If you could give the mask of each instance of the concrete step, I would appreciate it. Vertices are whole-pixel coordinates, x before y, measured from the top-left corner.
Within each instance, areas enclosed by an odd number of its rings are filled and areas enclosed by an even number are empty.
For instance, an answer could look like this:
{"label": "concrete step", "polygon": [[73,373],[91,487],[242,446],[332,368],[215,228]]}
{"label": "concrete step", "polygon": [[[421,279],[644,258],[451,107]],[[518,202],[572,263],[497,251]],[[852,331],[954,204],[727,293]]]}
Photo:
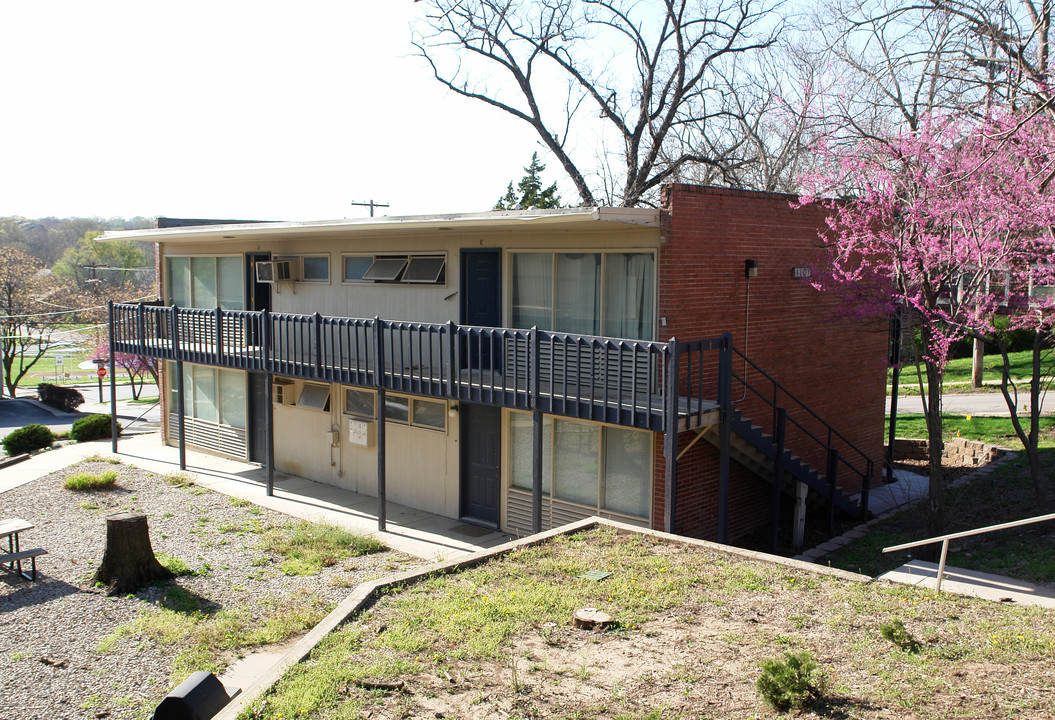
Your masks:
{"label": "concrete step", "polygon": [[[998,575],[946,566],[941,591],[978,597],[1001,602],[1055,608],[1055,587],[1039,585]],[[938,564],[915,559],[898,568],[878,576],[878,580],[884,580],[931,589],[936,587]]]}

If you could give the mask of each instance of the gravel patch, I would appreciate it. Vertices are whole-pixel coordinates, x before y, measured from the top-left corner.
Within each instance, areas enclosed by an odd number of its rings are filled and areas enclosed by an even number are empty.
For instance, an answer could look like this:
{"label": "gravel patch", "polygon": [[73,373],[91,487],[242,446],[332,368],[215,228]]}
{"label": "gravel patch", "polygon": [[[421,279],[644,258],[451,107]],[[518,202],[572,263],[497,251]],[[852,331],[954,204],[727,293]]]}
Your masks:
{"label": "gravel patch", "polygon": [[[172,687],[169,676],[175,655],[172,645],[132,634],[117,640],[103,653],[98,644],[118,627],[154,610],[173,584],[223,609],[242,609],[259,622],[274,600],[295,595],[307,602],[314,597],[331,608],[359,583],[409,568],[420,561],[393,551],[345,559],[313,576],[287,576],[278,568],[282,559],[261,548],[262,532],[270,527],[289,528],[301,522],[280,513],[255,506],[191,485],[180,486],[159,475],[125,465],[90,460],[0,495],[0,517],[21,517],[36,526],[21,535],[22,548],[43,547],[49,552],[38,559],[38,582],[30,583],[6,571],[0,575],[0,719],[144,718]],[[105,547],[105,516],[120,510],[147,513],[153,551],[179,558],[199,573],[120,597],[108,597],[89,583]],[[63,480],[74,472],[97,472],[117,470],[118,482],[112,490],[75,492],[64,489]]]}

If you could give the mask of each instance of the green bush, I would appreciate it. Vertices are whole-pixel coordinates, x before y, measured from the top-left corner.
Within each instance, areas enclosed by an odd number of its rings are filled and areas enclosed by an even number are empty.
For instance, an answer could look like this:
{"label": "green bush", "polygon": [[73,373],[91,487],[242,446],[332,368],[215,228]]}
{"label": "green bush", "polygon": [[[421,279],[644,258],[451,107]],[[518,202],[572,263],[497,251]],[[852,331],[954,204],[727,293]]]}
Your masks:
{"label": "green bush", "polygon": [[48,427],[38,424],[30,424],[16,430],[7,435],[2,442],[6,454],[12,456],[48,447],[55,441],[55,435]]}
{"label": "green bush", "polygon": [[[71,438],[78,442],[84,442],[111,437],[111,429],[110,416],[103,414],[93,414],[73,422],[70,432]],[[122,428],[118,423],[118,434]]]}
{"label": "green bush", "polygon": [[785,653],[783,660],[769,659],[762,662],[760,667],[762,671],[756,686],[763,699],[779,711],[804,708],[813,700],[821,696],[820,680],[817,674],[818,667],[809,652],[796,653]]}

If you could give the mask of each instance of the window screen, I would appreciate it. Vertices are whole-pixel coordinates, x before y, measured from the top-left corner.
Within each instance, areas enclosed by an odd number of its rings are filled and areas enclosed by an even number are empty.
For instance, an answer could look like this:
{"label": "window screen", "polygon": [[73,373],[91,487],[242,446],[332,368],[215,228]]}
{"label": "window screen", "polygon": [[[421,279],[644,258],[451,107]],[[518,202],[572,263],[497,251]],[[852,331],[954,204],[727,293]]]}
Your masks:
{"label": "window screen", "polygon": [[371,420],[375,418],[375,393],[363,390],[345,389],[345,413],[359,417]]}
{"label": "window screen", "polygon": [[421,426],[442,430],[446,430],[446,403],[416,399],[413,402],[413,408],[412,425]]}

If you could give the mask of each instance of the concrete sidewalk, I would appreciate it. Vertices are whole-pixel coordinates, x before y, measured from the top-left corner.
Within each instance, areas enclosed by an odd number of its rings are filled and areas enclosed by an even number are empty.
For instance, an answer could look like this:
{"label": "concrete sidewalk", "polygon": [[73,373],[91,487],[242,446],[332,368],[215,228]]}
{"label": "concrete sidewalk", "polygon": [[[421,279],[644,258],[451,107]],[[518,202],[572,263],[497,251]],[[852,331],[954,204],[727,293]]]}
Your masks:
{"label": "concrete sidewalk", "polygon": [[[942,592],[974,596],[1001,602],[1012,602],[1016,604],[1055,608],[1055,588],[1041,586],[997,575],[946,566],[942,584]],[[880,575],[877,579],[932,589],[936,587],[938,564],[919,560],[913,560],[898,568]]]}
{"label": "concrete sidewalk", "polygon": [[119,453],[112,455],[110,440],[68,445],[36,455],[20,463],[0,470],[0,493],[37,479],[94,455],[114,457],[125,463],[163,475],[180,473],[189,476],[200,486],[233,497],[237,497],[291,516],[314,522],[325,522],[377,537],[391,548],[430,561],[454,559],[507,542],[512,538],[507,534],[388,502],[386,532],[378,532],[377,518],[378,502],[376,498],[279,472],[275,472],[275,493],[271,498],[266,495],[266,470],[262,467],[187,450],[187,471],[179,471],[179,449],[163,445],[157,432],[119,439]]}

